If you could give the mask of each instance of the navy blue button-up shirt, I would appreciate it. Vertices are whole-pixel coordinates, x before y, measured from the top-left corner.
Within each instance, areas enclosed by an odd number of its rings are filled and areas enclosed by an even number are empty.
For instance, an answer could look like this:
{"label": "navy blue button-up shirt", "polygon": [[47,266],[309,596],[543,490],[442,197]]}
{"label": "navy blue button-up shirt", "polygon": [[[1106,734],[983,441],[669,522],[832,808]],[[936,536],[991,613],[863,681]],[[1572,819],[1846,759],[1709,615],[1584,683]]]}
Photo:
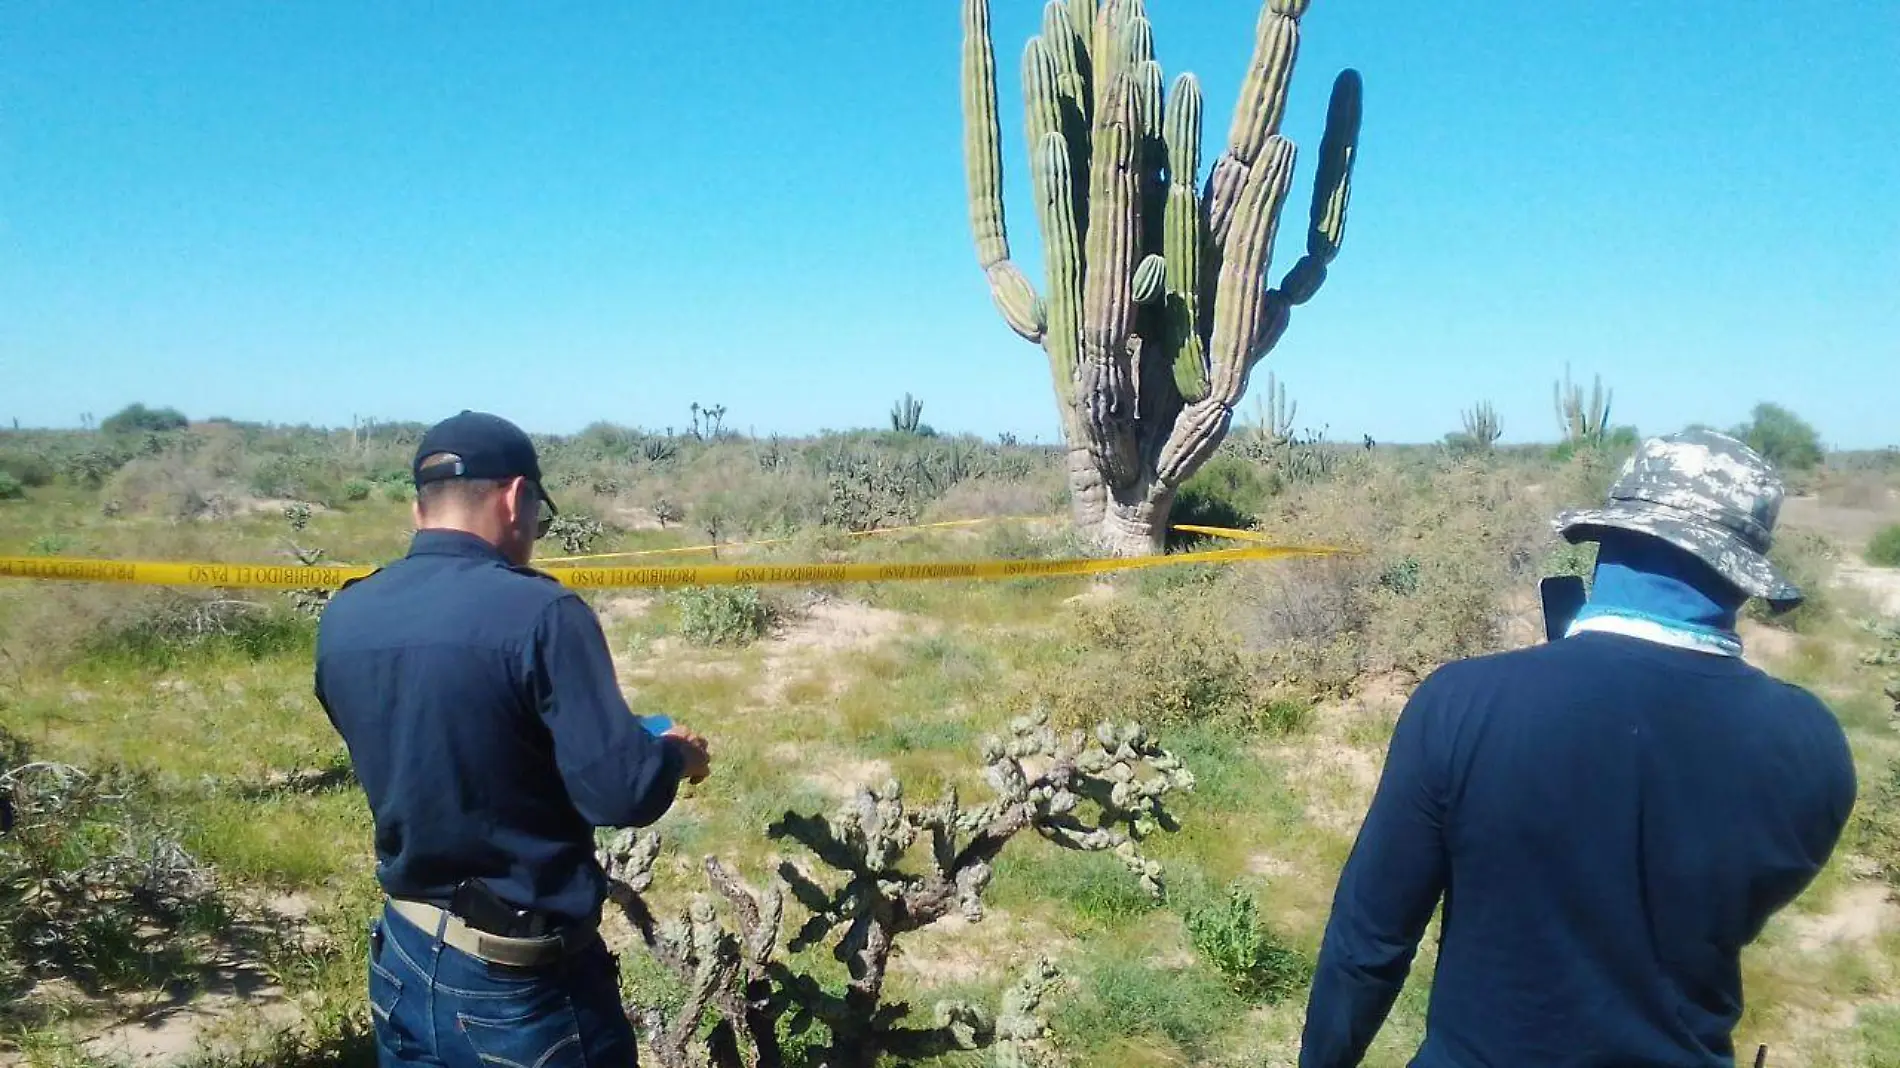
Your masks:
{"label": "navy blue button-up shirt", "polygon": [[683,765],[678,748],[646,732],[621,697],[603,630],[581,598],[545,575],[512,565],[483,539],[457,531],[427,530],[417,533],[407,556],[338,591],[323,614],[316,649],[315,693],[345,743],[373,814],[378,879],[388,895],[446,905],[460,881],[478,878],[503,899],[571,922],[590,923],[598,918],[606,881],[595,858],[593,828],[650,825],[672,804]]}

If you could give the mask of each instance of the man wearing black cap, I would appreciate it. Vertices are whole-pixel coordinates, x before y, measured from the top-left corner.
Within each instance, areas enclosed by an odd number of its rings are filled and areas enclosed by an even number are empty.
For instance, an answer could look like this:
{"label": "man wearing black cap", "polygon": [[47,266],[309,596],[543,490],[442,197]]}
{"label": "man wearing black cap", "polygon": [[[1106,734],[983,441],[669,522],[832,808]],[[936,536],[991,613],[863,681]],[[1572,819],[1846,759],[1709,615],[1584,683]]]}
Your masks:
{"label": "man wearing black cap", "polygon": [[704,741],[684,729],[652,734],[624,704],[599,622],[581,598],[527,564],[554,515],[529,437],[505,419],[466,411],[430,429],[414,455],[416,533],[407,556],[340,590],[327,607],[317,641],[315,693],[346,744],[374,817],[378,878],[388,900],[370,928],[369,997],[381,1064],[590,1066],[634,1064],[633,1036],[618,995],[618,966],[597,935],[606,879],[596,859],[593,828],[650,825],[672,805],[679,780],[702,781],[710,770]]}
{"label": "man wearing black cap", "polygon": [[1371,807],[1338,884],[1307,1011],[1300,1068],[1356,1067],[1405,981],[1420,939],[1442,898],[1444,920],[1424,1039],[1412,1068],[1539,1065],[1730,1068],[1743,1001],[1739,955],[1772,916],[1809,885],[1833,853],[1856,797],[1856,774],[1844,731],[1827,707],[1806,691],[1768,676],[1743,660],[1736,617],[1751,595],[1784,609],[1802,596],[1767,556],[1784,489],[1766,460],[1729,436],[1694,430],[1645,441],[1600,506],[1558,517],[1561,536],[1600,545],[1589,601],[1557,642],[1443,666],[1419,687],[1399,717]]}

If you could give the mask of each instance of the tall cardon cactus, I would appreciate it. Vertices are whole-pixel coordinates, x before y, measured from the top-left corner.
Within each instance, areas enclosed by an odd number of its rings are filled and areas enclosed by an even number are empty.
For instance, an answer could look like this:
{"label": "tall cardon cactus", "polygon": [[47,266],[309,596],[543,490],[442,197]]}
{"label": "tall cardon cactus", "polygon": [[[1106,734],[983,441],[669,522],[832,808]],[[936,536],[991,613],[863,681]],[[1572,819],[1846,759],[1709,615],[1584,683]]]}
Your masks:
{"label": "tall cardon cactus", "polygon": [[1340,247],[1360,124],[1362,83],[1347,69],[1336,78],[1319,156],[1306,253],[1275,288],[1267,282],[1278,218],[1291,186],[1295,149],[1280,133],[1306,0],[1270,0],[1259,17],[1255,49],[1224,151],[1201,180],[1202,97],[1196,77],[1182,73],[1165,92],[1142,0],[1048,0],[1040,29],[1022,54],[1031,178],[1048,269],[1043,295],[1010,257],[1002,195],[1001,137],[989,0],[964,0],[962,86],[971,219],[981,265],[1007,325],[1048,353],[1063,421],[1075,523],[1107,552],[1127,556],[1161,547],[1176,490],[1222,442],[1253,367],[1283,336],[1291,309],[1313,297]]}

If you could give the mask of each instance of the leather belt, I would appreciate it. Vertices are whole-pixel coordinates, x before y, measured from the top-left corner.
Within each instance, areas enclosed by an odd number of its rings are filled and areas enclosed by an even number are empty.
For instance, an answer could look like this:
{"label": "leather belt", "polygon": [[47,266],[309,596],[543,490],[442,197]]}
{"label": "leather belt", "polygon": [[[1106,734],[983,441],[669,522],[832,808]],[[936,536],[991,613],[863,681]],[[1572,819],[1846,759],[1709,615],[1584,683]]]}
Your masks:
{"label": "leather belt", "polygon": [[386,898],[387,908],[432,936],[440,928],[443,943],[484,961],[510,966],[529,968],[547,965],[591,944],[599,936],[596,930],[578,930],[534,938],[520,938],[500,936],[473,928],[457,916],[431,904],[403,899]]}

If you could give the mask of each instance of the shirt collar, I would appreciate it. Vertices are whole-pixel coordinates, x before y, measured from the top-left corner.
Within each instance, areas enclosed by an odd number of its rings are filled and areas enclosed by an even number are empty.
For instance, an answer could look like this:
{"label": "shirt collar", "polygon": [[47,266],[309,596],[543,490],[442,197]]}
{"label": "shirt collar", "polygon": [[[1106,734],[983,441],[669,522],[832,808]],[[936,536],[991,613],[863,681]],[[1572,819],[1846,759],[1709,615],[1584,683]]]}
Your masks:
{"label": "shirt collar", "polygon": [[414,534],[408,556],[432,555],[494,560],[505,563],[506,559],[498,549],[481,537],[463,531],[440,528],[419,530]]}

